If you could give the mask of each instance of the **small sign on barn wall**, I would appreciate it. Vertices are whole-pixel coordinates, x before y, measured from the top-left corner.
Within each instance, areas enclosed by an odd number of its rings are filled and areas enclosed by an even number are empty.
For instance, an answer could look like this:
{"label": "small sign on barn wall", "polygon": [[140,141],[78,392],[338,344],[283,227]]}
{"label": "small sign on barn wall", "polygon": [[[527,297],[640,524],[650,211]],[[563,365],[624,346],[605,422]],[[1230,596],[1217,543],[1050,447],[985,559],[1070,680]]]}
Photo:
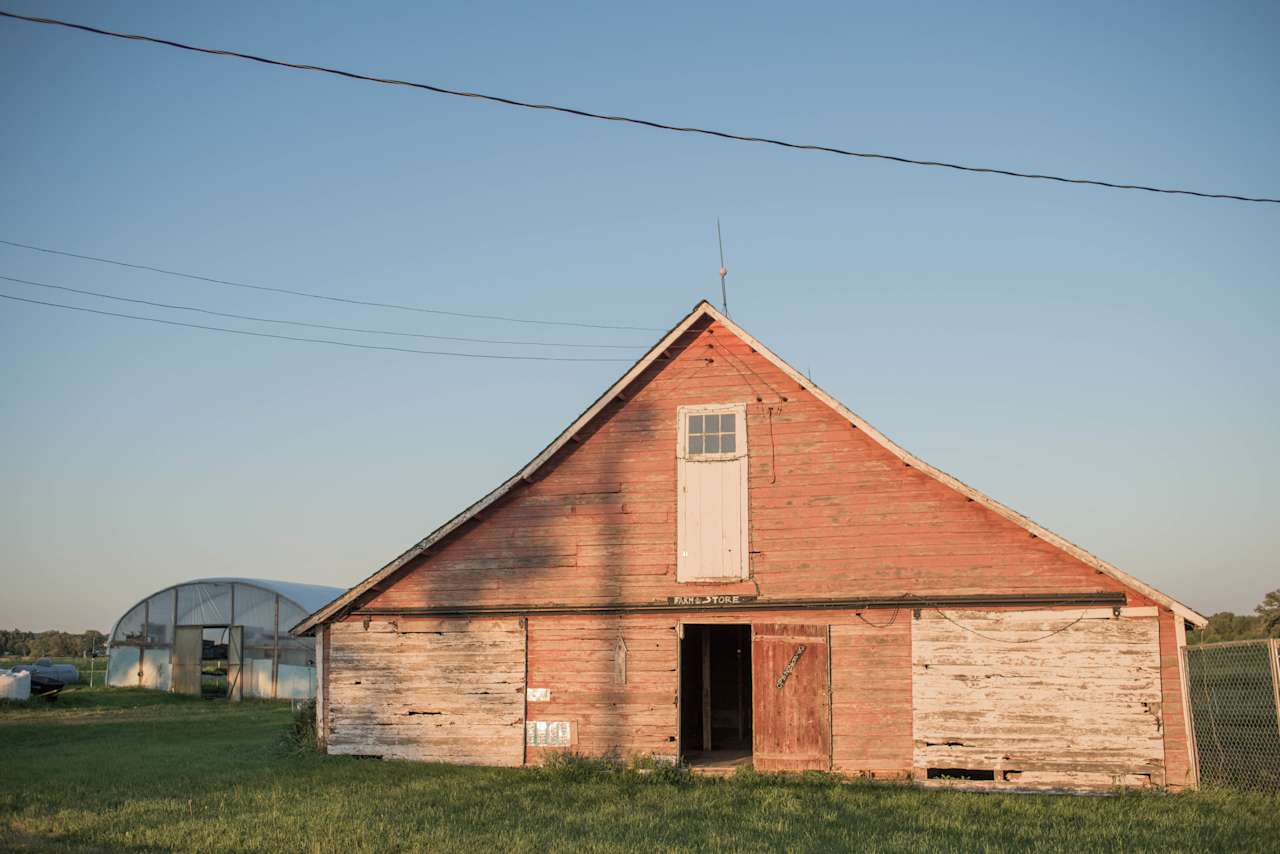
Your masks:
{"label": "small sign on barn wall", "polygon": [[566,747],[571,745],[571,738],[570,723],[566,721],[551,722],[547,721],[526,721],[526,737],[528,746],[541,747]]}
{"label": "small sign on barn wall", "polygon": [[537,688],[529,687],[526,692],[526,697],[528,702],[545,702],[550,700],[550,689],[545,687]]}
{"label": "small sign on barn wall", "polygon": [[668,597],[668,604],[679,606],[731,606],[755,601],[757,597],[753,595],[686,595]]}
{"label": "small sign on barn wall", "polygon": [[620,635],[617,639],[615,646],[615,682],[618,684],[626,684],[627,678],[627,655],[628,649],[624,638]]}

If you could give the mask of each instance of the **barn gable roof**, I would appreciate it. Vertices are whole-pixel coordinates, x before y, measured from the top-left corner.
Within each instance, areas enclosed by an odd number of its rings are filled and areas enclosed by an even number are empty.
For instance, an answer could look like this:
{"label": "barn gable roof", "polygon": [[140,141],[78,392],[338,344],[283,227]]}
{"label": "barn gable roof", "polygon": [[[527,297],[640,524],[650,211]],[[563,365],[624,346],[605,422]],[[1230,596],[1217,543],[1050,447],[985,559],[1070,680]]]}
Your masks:
{"label": "barn gable roof", "polygon": [[338,616],[365,593],[446,538],[519,485],[530,478],[653,364],[692,327],[705,318],[722,325],[767,359],[780,370],[899,459],[1086,564],[1169,609],[1193,625],[1202,626],[1207,623],[1207,618],[1169,596],[1135,578],[988,496],[918,458],[896,444],[787,363],[704,299],[682,320],[668,332],[603,394],[534,458],[506,481],[448,521],[373,574],[303,620],[292,630],[295,635],[308,634],[319,625]]}

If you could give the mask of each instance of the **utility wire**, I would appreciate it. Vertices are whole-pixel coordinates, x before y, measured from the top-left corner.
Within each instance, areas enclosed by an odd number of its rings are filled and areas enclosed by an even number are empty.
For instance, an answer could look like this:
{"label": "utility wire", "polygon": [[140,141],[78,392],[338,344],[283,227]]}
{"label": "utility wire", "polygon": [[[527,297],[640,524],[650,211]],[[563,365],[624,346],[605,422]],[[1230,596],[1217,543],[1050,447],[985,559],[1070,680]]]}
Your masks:
{"label": "utility wire", "polygon": [[986,635],[960,623],[935,607],[934,611],[945,620],[963,630],[983,639],[999,643],[1018,644],[1033,643],[1047,639],[1068,630],[1085,619],[1086,611],[1082,611],[1080,616],[1059,628],[1037,637],[1024,639],[1017,639],[1013,640]]}
{"label": "utility wire", "polygon": [[105,258],[7,240],[0,239],[0,244],[56,255],[158,273],[209,283],[253,290],[277,293],[347,304],[391,309],[446,316],[548,326],[637,331],[667,331],[659,328],[536,319],[459,312],[336,296],[284,288],[239,282],[172,270],[153,266]]}
{"label": "utility wire", "polygon": [[344,326],[284,319],[279,319],[225,312],[199,307],[126,297],[94,291],[0,275],[0,280],[113,300],[162,308],[202,313],[207,315],[259,322],[357,333],[420,338],[461,342],[505,345],[595,349],[595,348],[633,350],[640,349],[630,345],[584,344],[473,338]]}
{"label": "utility wire", "polygon": [[555,112],[583,118],[637,125],[660,130],[701,135],[736,141],[765,144],[791,149],[822,152],[844,156],[889,161],[910,165],[943,168],[967,172],[1145,192],[1248,202],[1280,204],[1280,199],[1165,188],[1092,179],[1072,178],[994,168],[971,166],[948,162],[916,159],[896,155],[855,151],[824,145],[796,143],[778,139],[693,127],[687,127],[621,115],[602,114],[565,106],[527,102],[505,97],[469,91],[451,89],[436,85],[381,77],[327,67],[268,58],[236,51],[201,47],[152,36],[112,31],[58,19],[22,15],[0,10],[0,16],[45,25],[58,26],[94,34],[166,46],[211,55],[231,57],[269,65],[335,75],[351,79],[412,88],[446,95],[482,100],[514,107]]}
{"label": "utility wire", "polygon": [[300,337],[206,325],[108,311],[26,298],[0,292],[0,298],[25,303],[106,316],[158,323],[167,325],[256,337],[298,342],[321,344],[358,349],[388,351],[427,355],[512,361],[588,362],[633,362],[629,359],[613,358],[507,355],[425,350],[384,345],[362,344],[331,339]]}

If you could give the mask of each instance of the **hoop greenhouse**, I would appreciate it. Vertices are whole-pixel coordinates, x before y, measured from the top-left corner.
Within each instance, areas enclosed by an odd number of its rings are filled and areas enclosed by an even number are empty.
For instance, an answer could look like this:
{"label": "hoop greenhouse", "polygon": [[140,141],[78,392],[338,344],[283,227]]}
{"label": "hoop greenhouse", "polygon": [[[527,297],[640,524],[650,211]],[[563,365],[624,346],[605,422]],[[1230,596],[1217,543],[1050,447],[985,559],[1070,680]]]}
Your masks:
{"label": "hoop greenhouse", "polygon": [[239,699],[243,697],[305,699],[315,695],[316,673],[313,638],[290,637],[289,629],[312,612],[341,595],[341,588],[248,578],[207,578],[180,583],[153,593],[125,612],[112,627],[109,643],[108,684]]}

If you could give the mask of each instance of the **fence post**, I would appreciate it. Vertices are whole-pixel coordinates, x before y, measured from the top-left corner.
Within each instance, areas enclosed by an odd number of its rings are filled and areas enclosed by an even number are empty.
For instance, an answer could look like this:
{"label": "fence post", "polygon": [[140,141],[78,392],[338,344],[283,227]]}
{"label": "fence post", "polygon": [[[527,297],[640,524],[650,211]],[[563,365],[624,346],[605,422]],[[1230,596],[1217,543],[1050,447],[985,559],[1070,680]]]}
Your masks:
{"label": "fence post", "polygon": [[1274,704],[1278,734],[1280,734],[1280,639],[1272,639],[1268,642],[1269,660]]}

